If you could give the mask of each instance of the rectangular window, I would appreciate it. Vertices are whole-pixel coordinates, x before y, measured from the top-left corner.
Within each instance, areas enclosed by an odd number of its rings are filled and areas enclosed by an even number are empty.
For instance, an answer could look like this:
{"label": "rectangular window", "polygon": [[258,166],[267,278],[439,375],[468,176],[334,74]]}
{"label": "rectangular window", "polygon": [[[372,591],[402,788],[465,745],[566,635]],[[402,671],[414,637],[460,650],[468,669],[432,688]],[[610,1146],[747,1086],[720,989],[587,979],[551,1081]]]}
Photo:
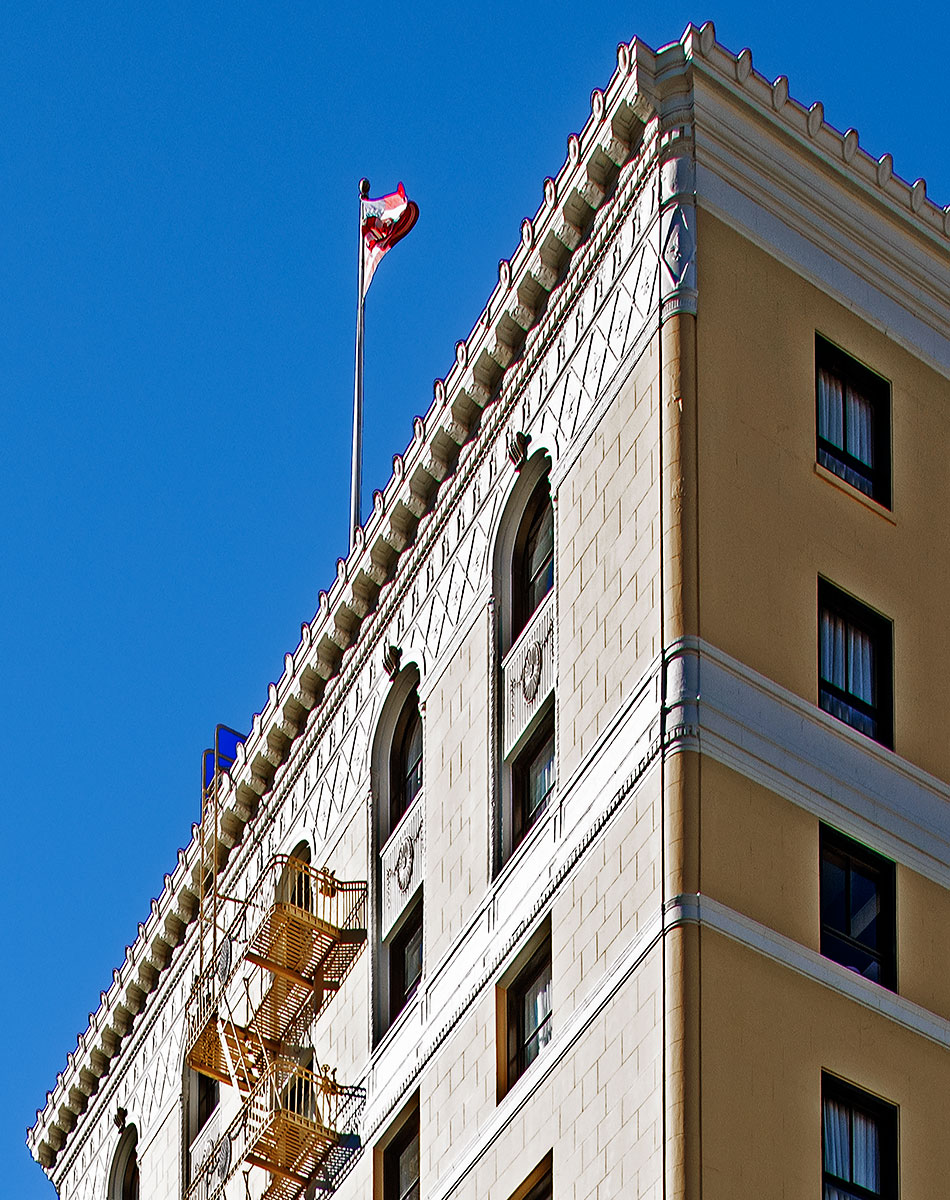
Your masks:
{"label": "rectangular window", "polygon": [[531,1173],[519,1186],[508,1200],[553,1200],[553,1156],[550,1151]]}
{"label": "rectangular window", "polygon": [[510,1088],[535,1060],[552,1037],[552,975],[550,938],[548,936],[532,956],[507,990],[507,1087]]}
{"label": "rectangular window", "polygon": [[404,1123],[402,1127],[383,1152],[383,1200],[419,1200],[420,1190],[420,1161],[419,1114],[417,1109]]}
{"label": "rectangular window", "polygon": [[821,929],[820,948],[822,955],[891,990],[896,990],[896,888],[894,863],[832,829],[822,826],[820,834],[820,895]]}
{"label": "rectangular window", "polygon": [[897,1200],[897,1108],[829,1075],[822,1075],[822,1122],[823,1200]]}
{"label": "rectangular window", "polygon": [[819,704],[821,708],[858,731],[888,747],[893,747],[892,688],[892,626],[889,620],[820,578],[818,589],[819,619]]}
{"label": "rectangular window", "polygon": [[554,714],[552,709],[526,747],[512,765],[513,810],[512,815],[512,850],[518,846],[532,826],[544,812],[556,784],[556,769],[554,723]]}
{"label": "rectangular window", "polygon": [[817,334],[816,349],[817,462],[821,465],[885,507],[890,507],[890,386],[887,381]]}
{"label": "rectangular window", "polygon": [[415,905],[390,943],[389,952],[389,965],[391,986],[390,1005],[390,1022],[394,1019],[414,995],[421,978],[423,962],[423,906],[421,898]]}

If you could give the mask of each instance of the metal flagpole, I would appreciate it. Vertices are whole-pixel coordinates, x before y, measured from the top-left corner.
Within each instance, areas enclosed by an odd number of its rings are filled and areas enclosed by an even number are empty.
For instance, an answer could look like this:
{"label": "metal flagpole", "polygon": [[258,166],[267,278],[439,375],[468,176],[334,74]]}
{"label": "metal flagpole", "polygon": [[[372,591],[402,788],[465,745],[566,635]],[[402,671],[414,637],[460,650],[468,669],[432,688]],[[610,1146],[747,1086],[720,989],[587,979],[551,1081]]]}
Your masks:
{"label": "metal flagpole", "polygon": [[351,482],[350,525],[349,548],[353,550],[355,542],[355,533],[360,524],[360,506],[362,439],[364,310],[364,251],[362,227],[362,202],[368,197],[370,185],[368,179],[360,180],[359,226],[358,308],[357,312],[356,345]]}

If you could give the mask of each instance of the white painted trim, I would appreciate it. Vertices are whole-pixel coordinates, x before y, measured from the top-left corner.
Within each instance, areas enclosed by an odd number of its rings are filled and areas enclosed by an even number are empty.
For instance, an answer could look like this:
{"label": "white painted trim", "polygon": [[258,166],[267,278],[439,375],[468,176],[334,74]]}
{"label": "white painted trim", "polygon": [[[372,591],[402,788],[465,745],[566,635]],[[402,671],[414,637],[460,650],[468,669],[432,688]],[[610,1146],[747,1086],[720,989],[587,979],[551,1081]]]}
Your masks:
{"label": "white painted trim", "polygon": [[668,702],[682,709],[699,731],[699,750],[946,888],[950,888],[950,786],[821,711],[815,702],[806,701],[700,639],[686,639],[668,653],[671,659],[680,659],[678,694],[668,685]]}
{"label": "white painted trim", "polygon": [[[793,940],[707,896],[677,896],[668,908],[673,924],[695,923],[721,934],[785,967],[870,1009],[910,1031],[925,1037],[945,1049],[950,1049],[950,1021],[890,990],[872,982]],[[816,870],[815,887],[819,884]]]}

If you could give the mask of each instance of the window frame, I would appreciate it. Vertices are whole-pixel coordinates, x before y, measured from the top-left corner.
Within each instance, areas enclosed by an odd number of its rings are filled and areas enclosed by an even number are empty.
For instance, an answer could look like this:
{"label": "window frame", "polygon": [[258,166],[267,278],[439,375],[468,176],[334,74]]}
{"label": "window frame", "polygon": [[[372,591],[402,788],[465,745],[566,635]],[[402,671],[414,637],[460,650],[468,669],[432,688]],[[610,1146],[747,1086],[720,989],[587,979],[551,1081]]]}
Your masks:
{"label": "window frame", "polygon": [[[514,544],[511,567],[511,621],[509,649],[530,622],[531,618],[554,588],[555,553],[554,536],[554,507],[549,474],[546,470],[537,481],[521,515]],[[529,599],[535,577],[540,577],[542,572],[531,572],[529,546],[535,525],[550,512],[552,529],[550,554],[544,559],[543,573],[550,573],[550,583],[541,596],[534,603]]]}
{"label": "window frame", "polygon": [[[898,1107],[824,1070],[821,1076],[820,1133],[822,1196],[829,1186],[856,1200],[899,1200],[899,1146]],[[850,1129],[855,1111],[874,1119],[877,1127],[880,1159],[881,1188],[876,1192],[851,1181],[844,1180],[826,1169],[825,1134],[825,1104],[829,1100],[849,1108],[851,1115]]]}
{"label": "window frame", "polygon": [[[815,338],[815,416],[816,462],[850,487],[889,510],[892,506],[891,433],[891,382],[860,362],[847,352],[816,331]],[[836,377],[844,386],[853,388],[867,401],[872,410],[874,426],[873,442],[875,465],[871,466],[820,436],[820,372],[824,369]],[[846,470],[862,477],[868,489],[860,486],[847,477]],[[823,454],[830,461],[822,461]]]}
{"label": "window frame", "polygon": [[[391,744],[389,774],[389,832],[392,832],[423,790],[424,782],[424,731],[417,687],[414,687],[404,703],[397,718]],[[417,728],[419,732],[420,755],[412,765],[414,775],[418,770],[418,783],[414,791],[409,796],[409,755],[411,751],[412,736]]]}
{"label": "window frame", "polygon": [[[831,952],[826,938],[852,945],[860,952],[876,959],[879,965],[879,980],[873,980],[862,972],[854,972],[869,981],[896,993],[898,986],[897,958],[896,863],[832,827],[821,824],[819,836],[819,947],[822,956],[850,970],[854,970]],[[832,853],[847,860],[847,907],[850,912],[851,877],[854,865],[858,864],[880,877],[878,922],[880,950],[875,951],[845,931],[836,928],[825,920],[823,880],[826,857]]]}
{"label": "window frame", "polygon": [[[546,1025],[551,1032],[554,1026],[553,980],[553,958],[550,920],[546,919],[504,974],[496,989],[496,1054],[497,1076],[496,1102],[500,1101],[531,1068],[544,1051],[547,1041],[540,1045],[534,1058],[529,1062],[525,1062],[526,1033],[524,1026],[523,1002],[530,988],[546,974],[550,993],[550,1004],[545,1016],[532,1033],[532,1039]],[[548,1032],[548,1042],[554,1033]]]}
{"label": "window frame", "polygon": [[140,1168],[138,1158],[138,1132],[134,1123],[124,1127],[113,1157],[107,1192],[110,1200],[139,1200],[141,1189]]}
{"label": "window frame", "polygon": [[[384,944],[388,949],[389,969],[389,1027],[398,1017],[408,1006],[418,991],[424,969],[424,914],[423,897],[422,893],[410,904],[402,920]],[[418,934],[420,938],[420,972],[408,986],[404,976],[404,955],[409,943]]]}
{"label": "window frame", "polygon": [[[412,1195],[411,1189],[415,1187],[415,1200],[419,1200],[421,1175],[421,1153],[419,1109],[417,1104],[413,1103],[411,1110],[399,1123],[397,1128],[382,1147],[381,1158],[381,1185],[378,1190],[381,1200],[405,1200]],[[417,1151],[420,1169],[419,1174],[409,1191],[400,1195],[399,1188],[399,1161],[401,1156],[414,1140],[417,1142]]]}
{"label": "window frame", "polygon": [[[514,754],[510,761],[510,811],[511,833],[510,843],[504,863],[511,858],[547,810],[552,796],[557,790],[557,747],[554,706],[552,702],[540,715],[535,728],[521,749]],[[553,780],[542,800],[530,814],[528,810],[530,770],[548,743],[552,743]]]}
{"label": "window frame", "polygon": [[[818,658],[818,706],[826,713],[855,731],[889,749],[894,748],[894,688],[893,621],[839,588],[828,580],[818,576],[817,628]],[[822,616],[825,611],[844,620],[847,625],[867,635],[873,643],[876,697],[876,704],[870,705],[859,696],[834,684],[822,675]],[[826,694],[829,702],[836,700],[876,722],[876,732],[872,734],[828,708],[824,702]]]}
{"label": "window frame", "polygon": [[553,1200],[553,1151],[549,1151],[542,1160],[519,1186],[508,1200]]}

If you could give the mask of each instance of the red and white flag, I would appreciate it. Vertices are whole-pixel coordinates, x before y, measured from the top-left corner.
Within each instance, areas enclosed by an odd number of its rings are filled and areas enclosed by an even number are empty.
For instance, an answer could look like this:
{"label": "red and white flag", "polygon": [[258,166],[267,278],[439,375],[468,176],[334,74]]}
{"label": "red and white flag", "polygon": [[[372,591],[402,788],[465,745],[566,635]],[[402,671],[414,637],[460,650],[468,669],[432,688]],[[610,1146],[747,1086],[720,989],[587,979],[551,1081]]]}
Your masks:
{"label": "red and white flag", "polygon": [[418,219],[419,209],[415,203],[407,199],[404,187],[401,181],[396,192],[376,199],[368,198],[361,199],[360,208],[362,254],[362,292],[360,300],[365,297],[379,261],[394,245],[408,234]]}

